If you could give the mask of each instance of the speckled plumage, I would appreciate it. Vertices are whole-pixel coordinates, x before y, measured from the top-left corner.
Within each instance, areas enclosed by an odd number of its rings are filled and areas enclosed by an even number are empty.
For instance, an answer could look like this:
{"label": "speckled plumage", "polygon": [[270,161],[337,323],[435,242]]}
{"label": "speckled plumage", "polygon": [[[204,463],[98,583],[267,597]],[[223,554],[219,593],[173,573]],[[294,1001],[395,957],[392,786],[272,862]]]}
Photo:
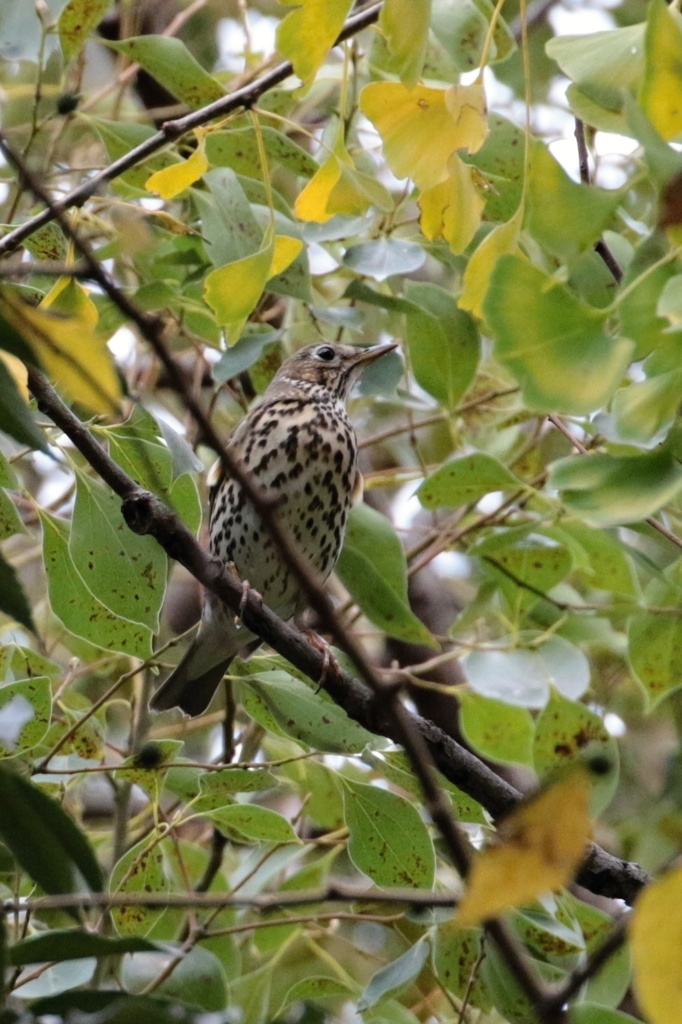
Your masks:
{"label": "speckled plumage", "polygon": [[[362,483],[358,468],[356,438],[344,404],[364,365],[395,347],[393,343],[364,350],[324,343],[309,346],[287,359],[262,397],[235,429],[225,446],[266,494],[281,494],[276,514],[290,534],[303,561],[323,582],[330,575],[340,553],[351,504],[361,494]],[[240,578],[261,594],[266,604],[282,618],[289,619],[298,610],[301,600],[297,581],[282,562],[272,539],[235,480],[220,475],[211,485],[210,552],[234,566]],[[151,706],[157,710],[178,706],[191,716],[203,712],[236,653],[257,638],[250,631],[235,624],[234,617],[218,599],[207,594],[197,637],[182,660],[154,695]]]}

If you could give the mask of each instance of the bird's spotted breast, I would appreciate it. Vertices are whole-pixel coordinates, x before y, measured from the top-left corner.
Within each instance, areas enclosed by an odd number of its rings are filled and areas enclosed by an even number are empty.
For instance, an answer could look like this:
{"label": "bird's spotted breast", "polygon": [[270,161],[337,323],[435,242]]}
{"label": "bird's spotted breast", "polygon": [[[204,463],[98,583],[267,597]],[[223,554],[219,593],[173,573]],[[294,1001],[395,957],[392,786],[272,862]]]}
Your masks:
{"label": "bird's spotted breast", "polygon": [[[342,403],[325,395],[323,400],[314,403],[301,397],[279,399],[259,407],[248,425],[247,444],[242,439],[243,430],[237,429],[230,445],[265,494],[281,496],[275,512],[288,530],[303,561],[323,580],[329,575],[338,557],[352,500],[352,492],[357,473],[357,462],[354,435]],[[232,562],[240,576],[261,593],[267,603],[282,615],[292,615],[298,598],[298,585],[280,561],[266,528],[246,501],[238,484],[226,479],[218,490],[213,502],[210,526],[212,552],[224,561]]]}

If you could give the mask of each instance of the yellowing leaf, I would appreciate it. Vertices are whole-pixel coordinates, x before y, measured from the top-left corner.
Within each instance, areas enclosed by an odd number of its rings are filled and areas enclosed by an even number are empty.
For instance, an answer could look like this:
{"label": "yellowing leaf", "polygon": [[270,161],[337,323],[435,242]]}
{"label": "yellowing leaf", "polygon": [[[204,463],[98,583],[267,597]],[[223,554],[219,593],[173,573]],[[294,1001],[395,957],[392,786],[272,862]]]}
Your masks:
{"label": "yellowing leaf", "polygon": [[682,869],[677,868],[646,888],[636,902],[630,927],[630,945],[634,971],[634,986],[638,1002],[650,1024],[668,1024],[682,1019],[682,975],[679,968],[682,949]]}
{"label": "yellowing leaf", "polygon": [[504,820],[498,831],[499,844],[485,849],[474,860],[466,892],[457,912],[456,922],[463,926],[475,925],[508,909],[525,905],[544,893],[561,888],[571,879],[582,859],[590,829],[589,808],[590,786],[587,770],[578,768],[569,775],[520,806]]}
{"label": "yellowing leaf", "polygon": [[470,154],[479,150],[488,136],[487,109],[485,91],[482,85],[476,83],[469,85],[453,85],[445,91],[445,104],[458,130],[460,140],[456,148],[465,148]]}
{"label": "yellowing leaf", "polygon": [[469,311],[479,318],[483,317],[482,305],[487,293],[491,274],[498,259],[503,253],[516,253],[518,249],[518,242],[522,219],[522,212],[520,208],[510,221],[495,227],[482,241],[470,258],[463,276],[463,290],[458,302],[459,307]]}
{"label": "yellowing leaf", "polygon": [[151,192],[155,192],[162,198],[167,200],[174,198],[201,178],[209,166],[205,151],[205,144],[202,138],[193,153],[184,161],[161,169],[150,176],[145,185],[146,189]]}
{"label": "yellowing leaf", "polygon": [[59,278],[41,302],[40,307],[61,315],[76,317],[90,328],[95,329],[99,319],[99,312],[95,304],[90,297],[88,292],[75,278],[65,276]]}
{"label": "yellowing leaf", "polygon": [[94,331],[87,312],[71,316],[59,316],[47,309],[32,307],[22,301],[15,293],[5,290],[0,293],[0,313],[27,343],[50,379],[72,399],[93,412],[109,414],[116,410],[121,394],[119,379],[105,339]]}
{"label": "yellowing leaf", "polygon": [[[277,33],[277,47],[282,56],[290,60],[295,72],[304,83],[311,79],[322,63],[327,53],[336,41],[353,0],[301,0],[300,6],[286,16],[279,26]],[[289,5],[295,4],[297,0],[283,0]]]}
{"label": "yellowing leaf", "polygon": [[400,178],[410,177],[420,189],[432,188],[447,177],[449,157],[460,148],[473,153],[481,147],[487,133],[485,94],[481,85],[453,86],[447,89],[437,89],[421,86],[410,89],[399,83],[371,83],[363,89],[360,99],[360,109],[373,123],[383,140],[385,157],[395,175]]}
{"label": "yellowing leaf", "polygon": [[648,19],[645,36],[645,71],[640,93],[640,103],[656,129],[667,141],[682,131],[682,77],[680,73],[682,66],[682,31],[678,20],[665,4],[657,0],[648,6]]}
{"label": "yellowing leaf", "polygon": [[270,267],[268,277],[274,277],[281,273],[297,258],[303,247],[303,241],[286,235],[277,235],[274,241],[274,249]]}
{"label": "yellowing leaf", "polygon": [[420,222],[423,233],[427,239],[434,240],[441,236],[448,242],[452,251],[456,253],[462,253],[473,237],[481,222],[481,216],[485,203],[475,185],[476,169],[463,163],[455,152],[448,163],[448,178],[422,193],[419,199],[421,214]]}
{"label": "yellowing leaf", "polygon": [[28,401],[30,396],[27,381],[27,369],[20,359],[8,352],[0,351],[0,358],[8,370],[24,399]]}
{"label": "yellowing leaf", "polygon": [[389,192],[374,179],[356,170],[352,160],[345,148],[342,133],[338,132],[332,152],[299,195],[295,204],[295,212],[300,219],[322,223],[339,214],[356,215],[362,213],[373,204],[384,210],[391,209],[393,204]]}
{"label": "yellowing leaf", "polygon": [[273,255],[273,243],[270,241],[255,253],[211,271],[205,279],[204,298],[213,311],[219,324],[225,328],[229,344],[236,342],[248,317],[255,307],[261,296],[270,273]]}

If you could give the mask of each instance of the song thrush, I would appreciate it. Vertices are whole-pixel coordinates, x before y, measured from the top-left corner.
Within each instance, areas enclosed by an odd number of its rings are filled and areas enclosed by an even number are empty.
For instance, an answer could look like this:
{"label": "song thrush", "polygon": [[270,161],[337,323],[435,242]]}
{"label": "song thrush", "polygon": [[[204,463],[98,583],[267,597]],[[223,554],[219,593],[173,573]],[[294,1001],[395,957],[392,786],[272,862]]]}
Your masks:
{"label": "song thrush", "polygon": [[[265,494],[281,496],[273,511],[290,535],[303,562],[323,582],[330,575],[340,553],[351,504],[363,491],[357,460],[357,440],[344,406],[352,387],[365,365],[397,347],[393,342],[364,349],[321,343],[303,348],[283,363],[264,395],[234,430],[226,447]],[[211,483],[210,552],[235,568],[240,578],[260,593],[267,605],[285,620],[300,610],[301,596],[297,578],[281,560],[276,545],[237,482],[219,473]],[[156,711],[178,706],[191,717],[205,710],[234,656],[256,636],[238,624],[233,614],[215,597],[207,593],[198,634],[183,659],[152,697],[151,705]]]}

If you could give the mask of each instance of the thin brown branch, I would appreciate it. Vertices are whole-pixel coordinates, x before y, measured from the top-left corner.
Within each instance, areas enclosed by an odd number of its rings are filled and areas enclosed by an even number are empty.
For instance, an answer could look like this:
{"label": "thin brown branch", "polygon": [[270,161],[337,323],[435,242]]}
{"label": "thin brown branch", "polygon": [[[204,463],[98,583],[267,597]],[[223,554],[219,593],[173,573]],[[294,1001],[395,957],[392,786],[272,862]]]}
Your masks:
{"label": "thin brown branch", "polygon": [[[576,117],[574,131],[578,152],[580,179],[583,184],[590,184],[589,157],[585,137],[584,124],[582,120]],[[615,281],[619,284],[623,278],[623,271],[615,257],[602,237],[598,239],[594,246],[594,250],[602,259]]]}

